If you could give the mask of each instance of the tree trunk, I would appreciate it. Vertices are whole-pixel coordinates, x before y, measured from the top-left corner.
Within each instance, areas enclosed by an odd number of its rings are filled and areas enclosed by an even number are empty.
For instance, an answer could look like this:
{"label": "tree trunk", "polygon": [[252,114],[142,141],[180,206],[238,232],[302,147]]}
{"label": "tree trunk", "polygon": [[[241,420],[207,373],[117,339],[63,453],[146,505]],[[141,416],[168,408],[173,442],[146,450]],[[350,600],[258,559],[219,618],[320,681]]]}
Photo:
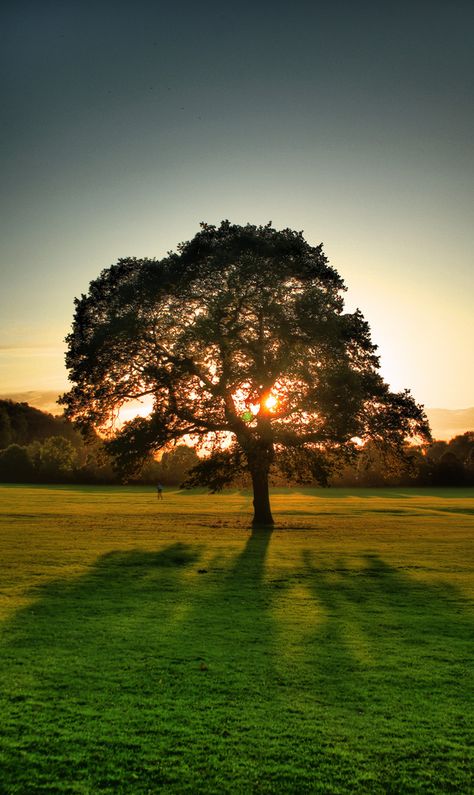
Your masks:
{"label": "tree trunk", "polygon": [[254,515],[252,524],[255,526],[273,526],[274,522],[271,511],[269,493],[269,486],[268,482],[269,468],[265,461],[259,461],[254,463],[250,469],[251,473],[253,489],[253,495]]}

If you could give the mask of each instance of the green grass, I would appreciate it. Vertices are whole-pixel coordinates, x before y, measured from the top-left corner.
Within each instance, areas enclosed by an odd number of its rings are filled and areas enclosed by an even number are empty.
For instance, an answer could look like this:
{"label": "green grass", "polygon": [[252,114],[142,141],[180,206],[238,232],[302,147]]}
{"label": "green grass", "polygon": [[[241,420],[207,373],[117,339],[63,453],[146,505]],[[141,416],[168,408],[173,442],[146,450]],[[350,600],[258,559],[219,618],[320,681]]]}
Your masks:
{"label": "green grass", "polygon": [[278,526],[273,533],[249,531],[251,496],[238,492],[215,496],[167,491],[161,504],[152,489],[131,488],[0,486],[1,749],[0,793],[406,793],[468,793],[473,791],[472,680],[473,610],[472,544],[474,490],[275,490],[271,501]]}

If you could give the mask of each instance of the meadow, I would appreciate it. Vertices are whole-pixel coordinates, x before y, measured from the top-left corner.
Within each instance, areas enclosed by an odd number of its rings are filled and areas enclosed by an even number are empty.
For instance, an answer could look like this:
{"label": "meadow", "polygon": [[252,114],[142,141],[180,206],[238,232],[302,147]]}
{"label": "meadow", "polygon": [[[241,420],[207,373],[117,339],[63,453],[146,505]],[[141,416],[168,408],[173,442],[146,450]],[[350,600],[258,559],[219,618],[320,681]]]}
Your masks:
{"label": "meadow", "polygon": [[277,526],[274,531],[250,531],[251,495],[236,491],[218,495],[167,490],[161,503],[150,488],[0,486],[0,649],[1,709],[0,792],[7,793],[352,793],[468,793],[473,791],[473,705],[472,656],[474,635],[472,538],[474,509],[474,490],[273,490],[272,505]]}

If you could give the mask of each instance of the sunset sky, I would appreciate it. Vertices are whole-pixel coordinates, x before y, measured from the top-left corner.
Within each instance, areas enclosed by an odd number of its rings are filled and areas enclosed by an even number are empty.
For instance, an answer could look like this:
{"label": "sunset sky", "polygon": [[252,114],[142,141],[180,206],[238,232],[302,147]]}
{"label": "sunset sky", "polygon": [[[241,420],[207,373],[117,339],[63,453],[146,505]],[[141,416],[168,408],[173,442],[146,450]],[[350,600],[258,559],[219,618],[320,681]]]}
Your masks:
{"label": "sunset sky", "polygon": [[472,89],[474,10],[473,0],[389,2],[288,2],[192,3],[11,0],[2,4],[0,57],[2,61],[1,191],[0,394],[56,393],[67,389],[63,341],[71,323],[74,297],[87,291],[90,280],[122,256],[161,256],[198,232],[199,222],[265,223],[302,230],[310,244],[323,243],[330,262],[347,282],[347,308],[359,307],[369,322],[381,356],[383,377],[397,390],[408,387],[425,406],[458,409],[474,406],[473,115]]}

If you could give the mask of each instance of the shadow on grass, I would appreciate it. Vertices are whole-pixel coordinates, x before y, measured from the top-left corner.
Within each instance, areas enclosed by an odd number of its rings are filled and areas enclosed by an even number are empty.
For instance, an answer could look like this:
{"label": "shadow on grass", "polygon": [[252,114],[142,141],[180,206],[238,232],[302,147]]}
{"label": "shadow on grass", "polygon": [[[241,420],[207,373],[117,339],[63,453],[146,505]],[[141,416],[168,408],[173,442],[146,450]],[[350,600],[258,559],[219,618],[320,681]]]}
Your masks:
{"label": "shadow on grass", "polygon": [[[54,582],[34,593],[36,600],[5,626],[0,661],[4,694],[2,713],[4,792],[134,792],[425,792],[466,791],[465,745],[469,725],[466,714],[468,644],[473,634],[460,596],[454,588],[428,586],[387,565],[378,556],[367,556],[355,570],[343,560],[323,559],[306,550],[299,570],[275,581],[266,575],[265,563],[272,532],[254,531],[240,554],[233,558],[216,557],[204,567],[205,546],[176,544],[156,552],[113,552],[103,556],[82,578]],[[428,772],[436,762],[440,789],[433,788]],[[293,598],[295,586],[305,595]]]}
{"label": "shadow on grass", "polygon": [[[469,672],[469,658],[472,647],[474,624],[468,613],[467,602],[457,588],[445,583],[429,584],[389,565],[377,555],[369,554],[350,566],[343,560],[317,558],[310,550],[302,555],[307,584],[328,619],[318,633],[318,641],[324,638],[323,654],[330,651],[332,660],[336,659],[342,676],[337,682],[337,690],[346,694],[351,681],[357,692],[359,676],[363,674],[369,680],[383,667],[390,667],[407,700],[425,697],[424,687],[432,696],[439,686],[449,683],[449,689],[444,694],[448,700],[465,697],[465,679]],[[356,676],[350,677],[350,671],[356,672]],[[439,699],[445,698],[440,691]]]}

